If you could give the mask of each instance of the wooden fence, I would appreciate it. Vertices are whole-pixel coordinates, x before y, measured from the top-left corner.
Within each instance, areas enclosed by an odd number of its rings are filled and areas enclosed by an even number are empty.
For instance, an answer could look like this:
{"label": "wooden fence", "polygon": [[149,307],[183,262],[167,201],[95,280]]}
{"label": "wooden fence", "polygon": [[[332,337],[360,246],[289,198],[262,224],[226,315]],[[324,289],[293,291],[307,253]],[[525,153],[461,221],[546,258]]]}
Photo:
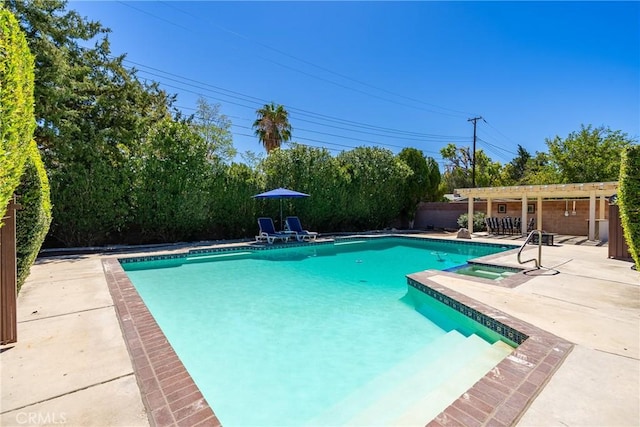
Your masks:
{"label": "wooden fence", "polygon": [[609,258],[612,258],[626,260],[631,260],[632,258],[629,251],[629,248],[625,240],[619,212],[619,205],[609,205],[609,231],[608,254]]}
{"label": "wooden fence", "polygon": [[19,207],[16,202],[14,197],[8,204],[6,216],[2,218],[3,225],[0,228],[0,345],[9,344],[17,341],[17,273],[16,250],[16,211]]}

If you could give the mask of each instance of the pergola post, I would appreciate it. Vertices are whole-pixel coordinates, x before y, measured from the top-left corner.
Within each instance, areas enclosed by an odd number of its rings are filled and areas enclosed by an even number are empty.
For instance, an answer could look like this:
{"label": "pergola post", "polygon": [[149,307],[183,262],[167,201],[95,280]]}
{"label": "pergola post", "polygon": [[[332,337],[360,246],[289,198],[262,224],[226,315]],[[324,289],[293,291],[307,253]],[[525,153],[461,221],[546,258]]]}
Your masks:
{"label": "pergola post", "polygon": [[528,219],[528,203],[527,194],[523,192],[522,196],[522,200],[521,221],[521,233],[522,235],[526,235]]}
{"label": "pergola post", "polygon": [[542,230],[543,230],[542,211],[542,197],[538,195],[537,202],[537,223],[535,229]]}
{"label": "pergola post", "polygon": [[595,229],[596,223],[595,219],[596,219],[595,215],[596,211],[596,196],[595,191],[590,191],[589,196],[589,215],[588,236],[588,240],[595,240]]}
{"label": "pergola post", "polygon": [[605,201],[606,196],[605,195],[601,195],[600,197],[599,206],[599,214],[598,218],[604,220],[605,218],[605,213],[606,199]]}
{"label": "pergola post", "polygon": [[474,204],[473,197],[469,197],[468,200],[468,226],[467,228],[469,232],[469,234],[473,233],[473,222]]}

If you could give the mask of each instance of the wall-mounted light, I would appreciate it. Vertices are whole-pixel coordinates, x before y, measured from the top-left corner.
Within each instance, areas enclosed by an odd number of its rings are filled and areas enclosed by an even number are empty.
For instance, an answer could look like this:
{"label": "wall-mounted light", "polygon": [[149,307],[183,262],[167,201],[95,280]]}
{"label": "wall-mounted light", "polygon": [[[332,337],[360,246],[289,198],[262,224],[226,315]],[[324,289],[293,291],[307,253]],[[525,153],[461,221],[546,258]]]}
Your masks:
{"label": "wall-mounted light", "polygon": [[573,209],[571,215],[574,216],[576,215],[576,202],[574,199],[573,204]]}
{"label": "wall-mounted light", "polygon": [[568,207],[568,200],[565,200],[565,209],[564,216],[567,217],[569,216]]}

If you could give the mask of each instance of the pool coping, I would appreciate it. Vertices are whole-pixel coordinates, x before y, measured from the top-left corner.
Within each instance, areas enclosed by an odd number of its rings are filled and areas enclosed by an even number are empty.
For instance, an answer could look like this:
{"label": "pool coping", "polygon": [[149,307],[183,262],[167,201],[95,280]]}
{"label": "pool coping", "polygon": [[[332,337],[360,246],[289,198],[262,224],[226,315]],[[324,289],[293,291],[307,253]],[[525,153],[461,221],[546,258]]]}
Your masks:
{"label": "pool coping", "polygon": [[[425,424],[432,426],[447,426],[454,425],[479,426],[484,425],[507,426],[515,423],[546,384],[573,348],[573,344],[532,325],[450,289],[432,280],[434,276],[446,276],[455,274],[430,270],[408,275],[409,284],[425,292],[429,289],[444,298],[483,316],[480,323],[490,319],[527,336],[517,349],[431,421],[425,419]],[[211,406],[205,399],[175,352],[126,274],[118,258],[103,259],[104,274],[116,309],[117,315],[141,393],[151,426],[222,426]],[[216,251],[247,249],[247,244],[224,248],[198,249],[198,253]],[[185,256],[182,253],[147,257],[132,257],[137,260],[165,259]],[[293,247],[291,245],[270,245],[263,248]],[[455,275],[460,280],[479,279],[471,277]],[[308,242],[295,246],[309,246]]]}
{"label": "pool coping", "polygon": [[114,303],[116,313],[131,360],[145,409],[151,426],[176,426],[185,427],[208,426],[221,426],[220,422],[181,361],[116,258],[102,260],[105,277]]}

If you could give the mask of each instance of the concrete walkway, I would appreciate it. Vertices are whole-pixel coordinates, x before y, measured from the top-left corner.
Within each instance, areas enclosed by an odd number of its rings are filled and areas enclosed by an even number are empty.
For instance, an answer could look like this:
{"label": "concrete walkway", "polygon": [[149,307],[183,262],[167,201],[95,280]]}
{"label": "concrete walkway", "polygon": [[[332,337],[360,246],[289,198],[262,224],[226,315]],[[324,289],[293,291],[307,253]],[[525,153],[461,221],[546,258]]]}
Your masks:
{"label": "concrete walkway", "polygon": [[[145,426],[149,424],[105,279],[99,254],[39,259],[20,294],[18,302],[18,343],[2,347],[0,358],[2,369],[1,377],[0,426],[48,425],[89,426]],[[513,289],[441,276],[434,277],[448,287],[524,320],[576,344],[575,348],[518,423],[523,426],[560,425],[599,425],[640,426],[640,273],[630,270],[630,263],[607,259],[607,247],[557,245],[543,248],[543,265],[553,269],[538,272],[536,277]],[[514,255],[493,258],[503,264],[517,265]],[[475,241],[492,241],[475,236]]]}
{"label": "concrete walkway", "polygon": [[2,369],[1,377],[0,426],[58,425],[75,426],[149,426],[128,352],[126,348],[105,279],[100,256],[94,255],[39,259],[18,297],[18,342],[2,347],[0,358]]}

